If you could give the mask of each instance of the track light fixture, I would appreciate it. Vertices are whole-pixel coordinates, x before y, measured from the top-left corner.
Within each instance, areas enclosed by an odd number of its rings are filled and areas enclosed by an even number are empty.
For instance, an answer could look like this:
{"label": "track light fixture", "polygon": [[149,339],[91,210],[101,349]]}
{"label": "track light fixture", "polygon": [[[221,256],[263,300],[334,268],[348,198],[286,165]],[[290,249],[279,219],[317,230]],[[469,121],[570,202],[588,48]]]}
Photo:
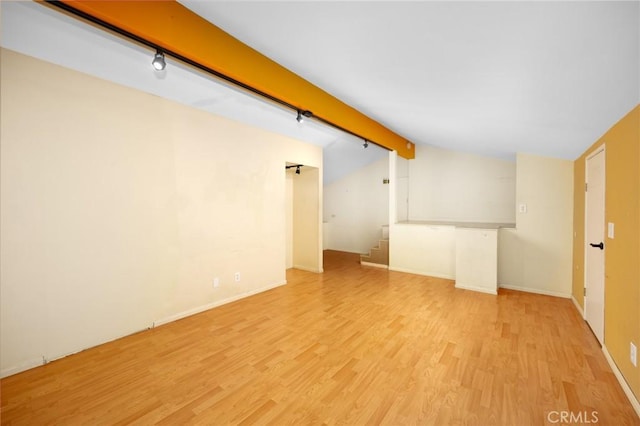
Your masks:
{"label": "track light fixture", "polygon": [[369,144],[369,141],[365,139],[363,144],[363,148],[366,148],[364,149],[368,148]]}
{"label": "track light fixture", "polygon": [[303,110],[297,110],[297,114],[296,121],[297,119],[298,123],[302,123],[303,122],[305,117],[312,117],[313,115],[311,111]]}
{"label": "track light fixture", "polygon": [[295,174],[301,174],[301,172],[300,168],[304,166],[300,164],[298,165],[289,165],[285,167],[286,169],[295,168]]}
{"label": "track light fixture", "polygon": [[156,71],[161,71],[165,69],[166,65],[165,56],[164,58],[164,53],[159,50],[157,50],[152,61],[152,65]]}

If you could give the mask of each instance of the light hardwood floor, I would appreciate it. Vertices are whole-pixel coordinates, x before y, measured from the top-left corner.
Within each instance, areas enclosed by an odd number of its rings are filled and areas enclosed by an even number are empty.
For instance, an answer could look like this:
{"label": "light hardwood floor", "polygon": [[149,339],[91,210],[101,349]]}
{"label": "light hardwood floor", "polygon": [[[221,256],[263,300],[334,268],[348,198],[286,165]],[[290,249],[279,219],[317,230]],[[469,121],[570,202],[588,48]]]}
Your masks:
{"label": "light hardwood floor", "polygon": [[119,424],[303,424],[543,425],[560,418],[553,412],[569,411],[592,423],[594,410],[601,425],[636,425],[640,423],[608,365],[594,337],[569,300],[504,290],[497,297],[458,289],[449,281],[359,266],[359,256],[326,251],[324,275],[288,270],[288,285],[169,324],[112,342],[2,380],[2,424],[53,424],[104,425]]}

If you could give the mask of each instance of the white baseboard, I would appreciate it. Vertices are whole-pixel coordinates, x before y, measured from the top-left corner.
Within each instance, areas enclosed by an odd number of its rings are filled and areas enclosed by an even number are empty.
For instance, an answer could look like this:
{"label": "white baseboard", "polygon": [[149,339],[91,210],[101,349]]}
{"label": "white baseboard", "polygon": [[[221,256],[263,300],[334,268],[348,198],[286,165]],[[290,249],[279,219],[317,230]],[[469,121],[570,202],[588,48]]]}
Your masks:
{"label": "white baseboard", "polygon": [[91,348],[140,332],[150,329],[152,327],[146,327],[141,329],[128,332],[122,335],[112,337],[111,339],[103,341],[91,346],[80,348],[67,352],[58,353],[43,355],[39,358],[33,359],[22,363],[18,365],[1,371],[0,374],[0,378],[7,377],[16,374],[38,367],[45,365],[49,363],[78,353]]}
{"label": "white baseboard", "polygon": [[471,286],[470,285],[458,284],[456,281],[455,288],[459,289],[480,292],[493,295],[497,295],[497,289],[491,289],[483,287]]}
{"label": "white baseboard", "polygon": [[416,270],[408,268],[403,268],[395,267],[390,265],[388,268],[391,271],[401,272],[413,274],[438,278],[453,280],[456,278],[445,274],[434,273]]}
{"label": "white baseboard", "polygon": [[499,287],[500,288],[525,292],[545,295],[564,298],[571,298],[571,293],[564,293],[540,289],[525,287],[508,285],[504,285],[500,284]]}
{"label": "white baseboard", "polygon": [[383,269],[389,269],[388,265],[381,264],[369,262],[365,262],[361,261],[360,264],[366,266],[378,268]]}
{"label": "white baseboard", "polygon": [[633,392],[621,373],[607,349],[605,345],[603,345],[602,350],[613,372],[634,409],[637,415],[640,417],[640,402]]}
{"label": "white baseboard", "polygon": [[220,300],[215,301],[198,307],[194,308],[154,321],[153,325],[154,327],[162,325],[200,313],[214,308],[226,304],[275,288],[287,284],[286,280],[281,282],[254,290],[236,295]]}
{"label": "white baseboard", "polygon": [[[172,315],[154,322],[151,327],[153,327],[169,323],[222,305],[254,295],[287,284],[286,280],[269,286],[264,287],[227,298]],[[34,368],[41,366],[48,363],[74,354],[90,348],[84,348],[69,353],[59,354],[47,358],[43,356],[39,358],[26,361],[18,365],[0,371],[0,378],[7,377]],[[144,330],[144,329],[120,336],[116,337],[113,340]],[[97,345],[108,343],[111,339]]]}
{"label": "white baseboard", "polygon": [[580,314],[583,319],[585,318],[584,310],[583,309],[579,304],[573,295],[572,294],[571,299],[574,305]]}
{"label": "white baseboard", "polygon": [[367,255],[367,253],[365,252],[360,251],[352,249],[329,248],[324,248],[323,251],[335,251],[339,252],[355,254],[362,255]]}
{"label": "white baseboard", "polygon": [[0,378],[4,378],[12,375],[17,374],[30,369],[46,364],[44,357],[41,358],[33,359],[24,362],[16,366],[5,369],[0,372]]}
{"label": "white baseboard", "polygon": [[320,269],[314,268],[309,267],[301,265],[294,265],[293,268],[296,269],[309,272],[316,273],[323,273],[323,269],[321,267]]}

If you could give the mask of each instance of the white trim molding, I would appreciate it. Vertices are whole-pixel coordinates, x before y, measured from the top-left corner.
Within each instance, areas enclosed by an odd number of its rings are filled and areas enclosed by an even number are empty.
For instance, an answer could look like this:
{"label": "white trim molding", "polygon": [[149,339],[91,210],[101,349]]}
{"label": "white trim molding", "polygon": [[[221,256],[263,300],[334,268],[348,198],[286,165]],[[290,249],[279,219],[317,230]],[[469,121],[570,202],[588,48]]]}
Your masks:
{"label": "white trim molding", "polygon": [[292,269],[296,269],[308,272],[317,273],[324,273],[323,268],[317,269],[318,268],[309,267],[301,265],[293,265]]}
{"label": "white trim molding", "polygon": [[16,366],[11,367],[1,371],[0,374],[0,378],[3,378],[17,374],[27,370],[41,366],[48,363],[43,355],[42,358],[33,359],[22,363]]}
{"label": "white trim molding", "polygon": [[262,287],[258,289],[236,295],[220,300],[181,312],[169,316],[153,322],[153,328],[162,325],[197,314],[214,308],[220,306],[242,299],[256,294],[261,293],[286,284],[287,280],[268,286]]}
{"label": "white trim molding", "polygon": [[471,291],[480,292],[487,294],[494,295],[498,295],[497,290],[491,289],[484,287],[472,286],[461,284],[456,283],[455,288],[463,290],[467,290]]}
{"label": "white trim molding", "polygon": [[407,273],[424,276],[452,280],[456,278],[453,276],[449,276],[444,274],[430,273],[409,268],[401,268],[389,266],[388,270],[393,271]]}
{"label": "white trim molding", "polygon": [[504,285],[502,284],[498,286],[500,288],[531,293],[539,294],[544,295],[565,298],[571,298],[571,293],[565,293],[533,288],[509,285]]}
{"label": "white trim molding", "polygon": [[387,265],[369,262],[367,262],[361,261],[360,264],[364,266],[366,266],[384,269],[389,269],[389,266]]}
{"label": "white trim molding", "polygon": [[612,358],[605,345],[603,345],[602,350],[613,372],[634,409],[637,415],[640,417],[640,401],[636,397]]}
{"label": "white trim molding", "polygon": [[[262,287],[256,290],[239,294],[225,299],[220,300],[169,316],[153,322],[150,327],[112,339],[113,340],[125,337],[132,334],[194,315],[225,304],[233,302],[287,284],[286,280],[269,286]],[[1,371],[0,378],[4,378],[13,375],[47,364],[51,362],[74,354],[90,348],[88,347],[74,352],[65,353],[47,357],[43,355],[42,358],[33,359]],[[96,347],[109,342],[107,341],[92,347]]]}
{"label": "white trim molding", "polygon": [[574,305],[580,314],[583,319],[585,319],[585,314],[583,309],[573,295],[572,294],[571,299]]}

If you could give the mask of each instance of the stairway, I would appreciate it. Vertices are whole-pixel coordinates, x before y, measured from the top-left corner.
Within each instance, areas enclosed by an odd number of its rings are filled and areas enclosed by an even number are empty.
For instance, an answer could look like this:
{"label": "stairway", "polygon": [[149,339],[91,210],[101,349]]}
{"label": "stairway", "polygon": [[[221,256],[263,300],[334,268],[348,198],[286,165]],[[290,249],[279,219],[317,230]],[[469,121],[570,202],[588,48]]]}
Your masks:
{"label": "stairway", "polygon": [[388,268],[389,262],[389,242],[388,238],[386,239],[379,240],[378,246],[371,249],[368,255],[361,255],[360,263],[364,265],[379,267],[384,268]]}

